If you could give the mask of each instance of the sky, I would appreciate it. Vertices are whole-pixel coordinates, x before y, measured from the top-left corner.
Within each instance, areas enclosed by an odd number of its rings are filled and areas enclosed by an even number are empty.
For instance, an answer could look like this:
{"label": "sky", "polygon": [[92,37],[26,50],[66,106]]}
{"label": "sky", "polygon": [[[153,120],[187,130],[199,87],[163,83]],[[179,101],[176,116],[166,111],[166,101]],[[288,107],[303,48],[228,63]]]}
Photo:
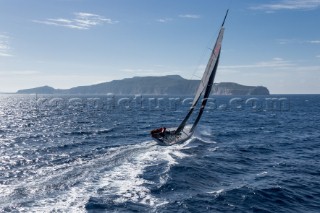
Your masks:
{"label": "sky", "polygon": [[0,0],[0,92],[14,92],[18,90],[46,85],[63,89],[84,85],[88,85],[137,76],[180,75],[187,79],[200,79],[205,67],[216,38],[226,10],[230,9],[225,25],[225,31],[220,62],[215,82],[233,82],[254,86],[266,86],[272,94],[320,94],[320,0],[267,0],[263,1],[251,0],[82,0]]}

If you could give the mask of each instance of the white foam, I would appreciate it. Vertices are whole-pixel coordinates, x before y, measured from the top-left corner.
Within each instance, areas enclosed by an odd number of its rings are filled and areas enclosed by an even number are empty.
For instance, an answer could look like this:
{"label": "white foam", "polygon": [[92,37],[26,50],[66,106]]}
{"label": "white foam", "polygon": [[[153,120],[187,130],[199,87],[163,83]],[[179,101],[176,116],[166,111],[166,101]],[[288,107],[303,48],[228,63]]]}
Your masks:
{"label": "white foam", "polygon": [[212,134],[211,133],[211,129],[207,128],[205,129],[203,129],[200,131],[201,135],[206,136],[211,136]]}
{"label": "white foam", "polygon": [[[28,194],[28,198],[24,198],[14,201],[13,205],[26,201],[25,199],[29,199],[33,203],[28,207],[17,207],[17,211],[34,212],[85,212],[85,206],[90,197],[99,196],[106,196],[113,200],[113,202],[122,203],[129,201],[144,204],[150,206],[158,206],[167,203],[167,201],[159,199],[151,194],[149,186],[160,187],[167,182],[169,175],[170,168],[179,162],[177,160],[189,156],[181,152],[191,140],[183,144],[168,146],[159,146],[154,142],[148,141],[140,144],[123,146],[108,149],[108,152],[89,160],[76,160],[70,163],[59,165],[49,165],[39,168],[34,171],[34,175],[31,175],[23,180],[11,182],[9,186],[0,187],[1,197],[4,196],[5,200],[9,200],[15,196],[16,190],[22,189]],[[143,179],[142,175],[147,167],[156,165],[164,163],[165,167],[160,171],[156,171],[160,176],[160,181],[156,183]],[[56,183],[63,184],[61,189],[54,189]],[[28,170],[33,171],[33,166],[27,166]],[[70,174],[79,174],[75,176],[70,177]],[[1,203],[0,207],[7,204]],[[81,174],[77,171],[83,171]],[[99,189],[99,195],[96,194]],[[104,194],[101,194],[101,189]]]}
{"label": "white foam", "polygon": [[215,196],[217,196],[223,192],[225,190],[223,189],[218,189],[220,190],[210,191],[212,192],[208,192],[206,193],[213,194]]}
{"label": "white foam", "polygon": [[89,195],[90,195],[85,187],[72,187],[67,193],[59,195],[58,197],[54,198],[48,198],[40,199],[38,202],[37,200],[35,205],[29,208],[23,208],[28,212],[64,212],[79,213],[86,212],[85,209],[85,205],[89,199]]}
{"label": "white foam", "polygon": [[268,172],[267,171],[263,171],[263,172],[257,174],[257,176],[264,176],[268,174]]}
{"label": "white foam", "polygon": [[214,148],[210,148],[206,149],[210,152],[213,152],[217,150],[219,147],[212,147]]}
{"label": "white foam", "polygon": [[[143,204],[151,206],[160,206],[168,202],[165,200],[161,200],[150,194],[150,190],[145,184],[150,184],[159,187],[166,183],[169,176],[168,173],[170,170],[171,166],[177,164],[176,159],[181,159],[189,156],[180,151],[185,147],[186,144],[178,144],[180,145],[166,146],[150,146],[147,150],[138,151],[131,156],[124,158],[122,164],[105,173],[103,177],[100,180],[100,187],[106,190],[105,191],[106,195],[112,196],[116,196],[114,202],[121,203],[129,201]],[[156,183],[146,180],[141,177],[146,167],[155,166],[164,161],[166,165],[163,171],[159,171],[161,174],[160,183]]]}

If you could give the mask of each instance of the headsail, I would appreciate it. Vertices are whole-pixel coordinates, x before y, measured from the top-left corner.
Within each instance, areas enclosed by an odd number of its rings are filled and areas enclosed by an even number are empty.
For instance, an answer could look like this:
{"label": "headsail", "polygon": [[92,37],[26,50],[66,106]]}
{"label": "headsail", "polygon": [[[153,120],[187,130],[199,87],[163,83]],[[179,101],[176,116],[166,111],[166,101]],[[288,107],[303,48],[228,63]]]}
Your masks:
{"label": "headsail", "polygon": [[224,30],[224,24],[228,13],[228,9],[227,11],[223,21],[218,37],[214,46],[214,49],[212,50],[211,55],[202,78],[198,87],[194,98],[190,109],[187,115],[176,130],[176,133],[180,133],[182,131],[186,124],[193,111],[203,92],[205,91],[204,98],[202,102],[201,108],[193,126],[190,131],[193,131],[201,117],[203,111],[207,101],[208,96],[209,97],[213,82],[217,68],[220,54],[221,50],[221,46],[223,38]]}

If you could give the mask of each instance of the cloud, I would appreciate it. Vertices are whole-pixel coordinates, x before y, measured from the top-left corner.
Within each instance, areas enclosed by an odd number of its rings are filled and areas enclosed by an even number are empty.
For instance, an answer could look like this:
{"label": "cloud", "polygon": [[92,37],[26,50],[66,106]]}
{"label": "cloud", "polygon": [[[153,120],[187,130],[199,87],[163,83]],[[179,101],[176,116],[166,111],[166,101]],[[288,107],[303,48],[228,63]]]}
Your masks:
{"label": "cloud", "polygon": [[[191,14],[182,14],[177,16],[180,18],[193,19],[197,19],[201,17],[199,15]],[[174,20],[173,18],[161,18],[156,20],[158,22],[164,23]]]}
{"label": "cloud", "polygon": [[320,55],[317,55],[316,58],[320,58]]}
{"label": "cloud", "polygon": [[316,9],[320,7],[320,0],[282,0],[276,3],[265,4],[261,4],[256,6],[250,7],[250,9],[257,10],[264,10],[268,12],[280,10],[311,10]]}
{"label": "cloud", "polygon": [[6,53],[0,52],[0,57],[12,57],[13,55]]}
{"label": "cloud", "polygon": [[310,42],[308,43],[315,44],[320,44],[320,40],[312,40],[307,42]]}
{"label": "cloud", "polygon": [[12,71],[0,71],[0,74],[4,74],[15,75],[32,75],[41,73],[39,71],[29,70],[14,70]]}
{"label": "cloud", "polygon": [[201,17],[199,15],[191,14],[183,14],[179,15],[180,18],[184,18],[197,19]]}
{"label": "cloud", "polygon": [[7,36],[2,34],[0,34],[0,57],[10,57],[14,55],[10,54],[10,49],[11,49],[9,45],[9,39],[11,39]]}
{"label": "cloud", "polygon": [[171,18],[161,18],[156,20],[159,22],[164,23],[174,20]]}
{"label": "cloud", "polygon": [[14,75],[12,76],[20,75],[24,76],[31,75],[35,75],[40,73],[39,71],[31,70],[13,70],[9,71],[10,70],[6,71],[0,71],[0,75],[5,76],[9,76]]}
{"label": "cloud", "polygon": [[220,68],[225,69],[241,69],[245,68],[249,69],[254,68],[282,68],[280,69],[289,68],[290,68],[296,65],[295,64],[289,61],[284,60],[281,58],[276,57],[269,61],[264,61],[251,64],[239,65],[224,66],[220,66]]}
{"label": "cloud", "polygon": [[251,75],[264,76],[274,76],[282,74],[289,75],[300,74],[304,74],[307,72],[315,72],[320,74],[320,66],[316,65],[306,65],[294,63],[290,62],[292,61],[285,60],[281,58],[273,58],[272,60],[268,61],[257,62],[252,64],[237,65],[225,66],[219,66],[220,72],[218,73],[226,73],[230,74],[237,73],[241,73],[242,77],[244,75],[248,75],[253,76]]}
{"label": "cloud", "polygon": [[283,45],[286,44],[306,44],[304,43],[313,44],[320,44],[320,40],[307,40],[291,39],[277,39],[277,41],[278,43]]}
{"label": "cloud", "polygon": [[303,41],[296,39],[277,39],[277,41],[276,39],[277,43],[284,45],[287,44],[299,43],[303,43]]}
{"label": "cloud", "polygon": [[81,30],[87,30],[95,26],[105,24],[103,23],[110,24],[114,24],[119,22],[117,21],[113,21],[112,19],[106,18],[102,16],[94,14],[81,12],[73,13],[74,17],[75,18],[66,19],[68,18],[58,18],[52,19],[54,18],[49,18],[45,20],[33,20],[33,22],[42,24],[58,26]]}

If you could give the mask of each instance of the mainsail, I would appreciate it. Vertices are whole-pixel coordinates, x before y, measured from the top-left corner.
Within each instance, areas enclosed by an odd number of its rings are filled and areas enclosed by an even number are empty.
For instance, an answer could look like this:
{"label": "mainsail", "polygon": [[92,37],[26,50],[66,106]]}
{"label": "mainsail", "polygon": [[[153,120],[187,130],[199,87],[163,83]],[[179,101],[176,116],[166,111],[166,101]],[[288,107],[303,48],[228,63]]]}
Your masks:
{"label": "mainsail", "polygon": [[224,30],[224,24],[228,13],[228,9],[227,11],[220,29],[220,31],[213,50],[212,51],[207,65],[206,68],[199,85],[194,98],[192,104],[188,113],[177,129],[176,132],[178,134],[183,130],[185,126],[200,98],[203,92],[204,92],[204,96],[202,102],[200,110],[196,119],[190,131],[191,132],[194,130],[200,119],[203,112],[205,106],[207,102],[207,98],[209,97],[213,84],[213,83],[218,65],[221,50],[221,46],[223,38]]}
{"label": "mainsail", "polygon": [[[192,135],[202,115],[212,88],[219,61],[221,50],[221,46],[223,38],[224,30],[224,24],[228,13],[228,9],[227,11],[220,29],[219,34],[213,49],[204,73],[201,80],[199,85],[196,91],[196,93],[189,111],[186,116],[178,127],[179,128],[168,128],[168,129],[164,127],[152,130],[151,135],[155,140],[159,142],[160,145],[171,145],[176,143],[180,143],[189,139]],[[188,120],[193,112],[202,95],[203,97],[201,102],[201,106],[197,116],[192,126],[186,124]]]}

